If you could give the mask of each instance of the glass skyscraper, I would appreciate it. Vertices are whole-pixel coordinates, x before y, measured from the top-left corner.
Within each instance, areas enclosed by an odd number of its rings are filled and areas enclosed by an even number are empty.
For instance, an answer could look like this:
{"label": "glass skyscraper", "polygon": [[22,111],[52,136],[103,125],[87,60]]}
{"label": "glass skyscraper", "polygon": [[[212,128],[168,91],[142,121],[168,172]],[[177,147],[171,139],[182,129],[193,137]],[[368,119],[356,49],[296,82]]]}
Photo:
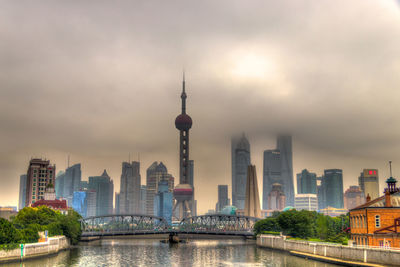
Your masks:
{"label": "glass skyscraper", "polygon": [[[331,207],[340,209],[344,209],[343,188],[343,174],[341,169],[328,169],[324,171],[324,175],[322,178],[320,193],[323,200],[323,208]],[[322,207],[319,207],[320,210]]]}
{"label": "glass skyscraper", "polygon": [[96,216],[108,215],[113,213],[113,209],[114,187],[113,182],[105,170],[101,176],[95,176],[89,177],[89,190],[94,190],[96,193]]}
{"label": "glass skyscraper", "polygon": [[164,180],[162,180],[158,182],[158,193],[155,195],[154,200],[154,210],[155,216],[162,217],[166,219],[169,224],[173,223],[172,222],[173,197],[172,191],[171,193],[169,189],[168,181]]}
{"label": "glass skyscraper", "polygon": [[311,173],[306,169],[304,169],[301,173],[297,174],[297,193],[300,194],[317,194],[317,177],[315,173]]}
{"label": "glass skyscraper", "polygon": [[140,213],[140,188],[141,184],[140,167],[140,162],[135,161],[131,163],[125,162],[122,163],[122,169],[120,189],[119,202],[119,212],[125,214],[136,214]]}
{"label": "glass skyscraper", "polygon": [[231,146],[232,168],[232,205],[240,209],[244,209],[245,205],[246,186],[247,176],[247,169],[251,162],[250,153],[250,145],[247,139],[243,133],[242,137],[238,138],[235,137],[231,139]]}

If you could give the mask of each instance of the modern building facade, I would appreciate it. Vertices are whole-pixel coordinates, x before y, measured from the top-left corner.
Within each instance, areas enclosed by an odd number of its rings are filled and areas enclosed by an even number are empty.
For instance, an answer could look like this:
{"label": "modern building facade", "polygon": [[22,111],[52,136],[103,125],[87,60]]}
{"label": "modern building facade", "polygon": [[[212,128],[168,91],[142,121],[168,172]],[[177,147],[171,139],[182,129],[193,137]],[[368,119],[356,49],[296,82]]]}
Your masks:
{"label": "modern building facade", "polygon": [[94,190],[96,193],[96,216],[108,215],[113,213],[113,208],[114,188],[113,181],[107,173],[105,169],[101,176],[95,176],[89,177],[89,190]]}
{"label": "modern building facade", "polygon": [[119,203],[118,207],[120,212],[124,214],[138,214],[140,211],[140,191],[141,183],[140,166],[140,162],[134,161],[132,163],[124,162],[122,164],[122,170],[120,188]]}
{"label": "modern building facade", "polygon": [[376,169],[364,169],[361,173],[358,179],[359,181],[359,185],[361,189],[365,196],[366,197],[369,195],[371,199],[375,199],[379,197],[380,196],[379,185],[379,177],[378,170]]}
{"label": "modern building facade", "polygon": [[65,172],[61,170],[61,172],[60,170],[56,176],[55,185],[56,198],[59,199],[64,197],[64,186],[65,176]]}
{"label": "modern building facade", "polygon": [[53,184],[54,186],[55,180],[56,165],[51,165],[49,160],[35,159],[30,159],[29,165],[27,173],[26,194],[25,202],[25,206],[29,206],[39,200],[44,198],[45,191],[48,184]]}
{"label": "modern building facade", "polygon": [[27,179],[27,175],[25,174],[21,175],[20,176],[19,195],[19,202],[18,209],[20,210],[24,208],[26,203],[26,197]]}
{"label": "modern building facade", "polygon": [[154,198],[158,191],[158,185],[160,181],[167,181],[168,183],[169,192],[173,192],[174,184],[174,177],[169,173],[167,168],[162,162],[158,163],[159,162],[153,162],[153,164],[147,169],[146,174],[146,215],[155,215],[154,210]]}
{"label": "modern building facade", "polygon": [[295,208],[296,210],[300,210],[317,211],[318,209],[318,204],[317,195],[315,194],[297,194],[295,197]]}
{"label": "modern building facade", "polygon": [[351,186],[345,191],[344,196],[344,207],[346,210],[350,210],[365,203],[366,198],[365,198],[364,194],[361,190],[359,186]]}
{"label": "modern building facade", "polygon": [[147,208],[146,204],[147,200],[147,186],[145,185],[141,185],[140,194],[140,214],[146,214],[147,212]]}
{"label": "modern building facade", "polygon": [[248,167],[251,163],[250,150],[250,144],[248,140],[244,134],[240,138],[234,137],[231,140],[231,147],[232,169],[232,205],[240,209],[244,209],[245,205],[246,194],[247,174]]}
{"label": "modern building facade", "polygon": [[158,191],[156,195],[155,194],[154,204],[154,208],[155,214],[156,216],[165,218],[168,223],[171,224],[172,222],[173,199],[173,194],[169,191],[168,181],[162,180],[158,182]]}
{"label": "modern building facade", "polygon": [[73,197],[72,208],[77,212],[84,218],[87,217],[87,192],[83,191],[76,191],[73,193]]}
{"label": "modern building facade", "polygon": [[268,197],[268,206],[266,210],[279,211],[283,210],[285,208],[286,204],[286,197],[283,191],[282,186],[282,185],[278,183],[274,183],[272,186],[272,190],[269,192]]}
{"label": "modern building facade", "polygon": [[192,126],[192,120],[190,116],[186,112],[186,100],[187,96],[185,90],[185,77],[183,77],[181,99],[181,114],[178,115],[175,120],[175,126],[179,131],[180,135],[179,144],[180,142],[179,155],[179,184],[175,188],[173,193],[176,201],[173,210],[177,210],[179,214],[178,217],[179,220],[193,215],[194,195],[193,191],[193,187],[190,183],[189,178],[190,180],[189,173],[190,169],[189,164],[190,159],[189,156],[189,131]]}
{"label": "modern building facade", "polygon": [[263,171],[263,209],[268,209],[268,196],[272,189],[273,184],[277,183],[281,184],[286,200],[286,206],[294,206],[294,190],[293,177],[292,144],[292,137],[287,135],[279,135],[277,138],[277,148],[272,150],[264,150]]}
{"label": "modern building facade", "polygon": [[221,212],[224,207],[230,205],[228,195],[228,185],[218,185],[218,201],[216,205],[216,211],[217,213]]}
{"label": "modern building facade", "polygon": [[120,214],[120,193],[115,192],[115,205],[114,214]]}
{"label": "modern building facade", "polygon": [[306,169],[304,169],[301,173],[297,174],[297,193],[300,194],[317,194],[317,176],[315,173],[311,173]]}
{"label": "modern building facade", "polygon": [[67,168],[65,172],[64,181],[63,194],[63,198],[67,199],[68,206],[72,206],[73,197],[73,193],[80,190],[81,178],[81,165],[79,162],[78,164],[74,164],[73,166]]}
{"label": "modern building facade", "polygon": [[245,202],[244,215],[252,217],[261,218],[261,212],[259,194],[257,177],[256,173],[256,169],[254,165],[249,165],[248,167],[246,183],[246,195]]}
{"label": "modern building facade", "polygon": [[324,174],[321,180],[321,185],[318,189],[318,194],[319,194],[318,198],[320,198],[321,206],[319,206],[319,209],[324,209],[330,207],[338,209],[344,209],[343,186],[343,173],[341,169],[328,169],[324,170]]}

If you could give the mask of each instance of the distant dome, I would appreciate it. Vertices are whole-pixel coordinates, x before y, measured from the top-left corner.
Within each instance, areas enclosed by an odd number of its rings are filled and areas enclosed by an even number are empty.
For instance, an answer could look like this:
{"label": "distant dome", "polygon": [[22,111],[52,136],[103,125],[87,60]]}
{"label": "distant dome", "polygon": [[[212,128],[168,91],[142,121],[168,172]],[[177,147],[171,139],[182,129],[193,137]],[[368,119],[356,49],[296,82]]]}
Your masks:
{"label": "distant dome", "polygon": [[283,212],[291,210],[294,210],[295,208],[291,206],[288,206],[286,207],[282,210]]}
{"label": "distant dome", "polygon": [[238,209],[234,206],[225,206],[221,211],[220,213],[226,215],[236,215],[236,210]]}
{"label": "distant dome", "polygon": [[192,126],[192,120],[190,116],[186,114],[182,114],[178,115],[175,121],[176,128],[179,130],[189,130]]}

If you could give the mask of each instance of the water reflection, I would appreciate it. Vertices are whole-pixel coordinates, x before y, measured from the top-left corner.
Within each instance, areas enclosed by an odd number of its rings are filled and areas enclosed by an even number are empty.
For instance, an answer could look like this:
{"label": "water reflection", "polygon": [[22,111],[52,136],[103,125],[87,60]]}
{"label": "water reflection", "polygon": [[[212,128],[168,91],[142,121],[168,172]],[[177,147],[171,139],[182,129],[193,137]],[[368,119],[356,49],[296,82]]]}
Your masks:
{"label": "water reflection", "polygon": [[261,249],[256,247],[254,242],[250,241],[234,240],[197,240],[182,244],[176,244],[172,245],[154,240],[115,239],[113,240],[104,240],[101,242],[82,245],[68,251],[64,251],[53,257],[39,259],[27,261],[23,263],[11,263],[0,266],[22,266],[26,267],[47,266],[136,266],[144,267],[151,266],[191,267],[214,266],[247,266],[299,267],[301,266],[324,267],[337,266],[329,264],[306,260],[301,258],[295,257],[283,252],[266,249]]}

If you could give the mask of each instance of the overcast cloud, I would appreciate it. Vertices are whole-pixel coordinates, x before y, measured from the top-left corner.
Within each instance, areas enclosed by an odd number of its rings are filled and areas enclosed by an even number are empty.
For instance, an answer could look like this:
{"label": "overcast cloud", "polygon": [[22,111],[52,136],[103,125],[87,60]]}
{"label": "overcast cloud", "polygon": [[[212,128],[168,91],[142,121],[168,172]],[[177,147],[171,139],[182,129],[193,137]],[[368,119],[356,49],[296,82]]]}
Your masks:
{"label": "overcast cloud", "polygon": [[358,0],[270,1],[209,0],[205,1],[0,1],[0,205],[17,205],[19,176],[26,171],[30,157],[46,157],[57,165],[57,171],[65,169],[67,154],[71,155],[71,163],[82,163],[83,178],[101,174],[105,168],[112,177],[118,192],[121,169],[121,162],[140,153],[142,180],[145,184],[145,170],[154,161],[163,161],[178,180],[178,132],[174,126],[174,119],[180,112],[181,69],[186,69],[188,101],[188,111],[194,122],[191,132],[191,157],[195,162],[195,187],[200,213],[216,207],[218,184],[228,184],[231,195],[230,136],[245,131],[251,143],[252,161],[257,167],[259,186],[262,193],[262,151],[275,147],[275,132],[291,132],[293,136],[295,174],[306,168],[319,174],[326,168],[343,168],[345,188],[356,183],[362,168],[379,168],[381,185],[388,175],[387,160],[393,160],[395,175],[400,175],[400,74],[400,9],[395,1]]}

